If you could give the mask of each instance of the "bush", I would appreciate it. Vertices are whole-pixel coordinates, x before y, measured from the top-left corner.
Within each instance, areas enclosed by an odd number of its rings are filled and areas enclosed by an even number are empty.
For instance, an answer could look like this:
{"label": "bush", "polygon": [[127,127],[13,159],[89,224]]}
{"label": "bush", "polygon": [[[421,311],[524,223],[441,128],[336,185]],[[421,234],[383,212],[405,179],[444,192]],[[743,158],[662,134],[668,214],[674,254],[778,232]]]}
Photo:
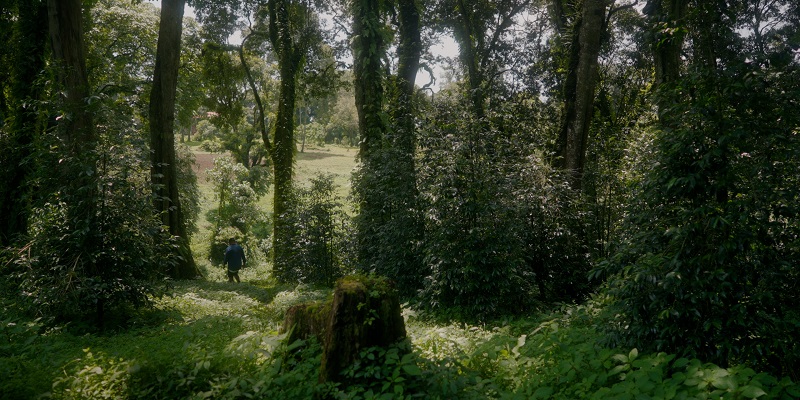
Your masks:
{"label": "bush", "polygon": [[91,316],[102,326],[106,311],[123,311],[130,306],[137,307],[149,305],[151,295],[158,293],[159,282],[175,261],[175,242],[162,227],[152,210],[151,193],[141,166],[125,164],[136,158],[129,158],[131,149],[120,146],[111,148],[100,159],[104,161],[98,175],[84,180],[88,186],[74,192],[66,193],[70,188],[59,188],[44,205],[35,209],[32,215],[28,243],[14,261],[19,268],[10,271],[13,280],[19,283],[17,290],[26,299],[31,310],[43,316],[66,320],[80,319]]}
{"label": "bush", "polygon": [[178,176],[178,180],[179,199],[181,207],[181,215],[187,228],[187,235],[190,236],[197,232],[197,219],[200,213],[200,194],[197,179],[193,169],[195,157],[188,146],[176,144],[176,167]]}
{"label": "bush", "polygon": [[263,170],[255,167],[249,170],[228,156],[222,156],[215,159],[213,168],[208,171],[209,179],[213,185],[217,204],[216,208],[208,211],[208,219],[213,225],[209,239],[209,258],[213,264],[220,264],[223,260],[224,250],[230,238],[235,238],[247,249],[249,260],[254,262],[258,259],[264,259],[264,250],[261,245],[263,237],[257,237],[255,233],[265,233],[265,229],[257,229],[267,218],[257,205],[258,196],[266,191],[268,179]]}
{"label": "bush", "polygon": [[[746,64],[729,68],[725,73],[712,72],[690,75],[680,84],[694,89],[691,100],[670,102],[669,115],[681,116],[656,138],[654,152],[655,163],[647,173],[623,231],[627,233],[617,255],[605,263],[605,273],[614,274],[609,283],[617,319],[608,329],[611,343],[699,358],[724,366],[741,363],[780,375],[796,375],[800,367],[800,346],[793,338],[800,336],[799,314],[795,294],[800,286],[800,276],[796,267],[800,261],[800,183],[797,172],[800,168],[799,112],[772,105],[796,102],[800,99],[799,73],[770,74]],[[664,95],[681,93],[681,87]]]}
{"label": "bush", "polygon": [[333,176],[320,174],[311,179],[310,188],[295,188],[290,208],[284,219],[288,227],[291,243],[286,265],[282,267],[280,279],[287,282],[316,283],[332,286],[335,281],[346,273],[349,262],[347,240],[349,228],[349,221],[342,204],[336,196],[336,189],[333,183]]}
{"label": "bush", "polygon": [[422,293],[426,303],[443,310],[451,309],[471,320],[506,314],[519,314],[534,307],[536,297],[545,302],[581,300],[590,291],[586,275],[590,268],[587,247],[583,238],[585,214],[580,212],[580,202],[562,174],[549,166],[544,154],[531,148],[536,132],[527,125],[531,121],[516,121],[514,116],[493,113],[484,121],[474,121],[456,108],[444,111],[428,124],[421,143],[423,150],[419,170],[426,220],[424,248],[426,277]]}

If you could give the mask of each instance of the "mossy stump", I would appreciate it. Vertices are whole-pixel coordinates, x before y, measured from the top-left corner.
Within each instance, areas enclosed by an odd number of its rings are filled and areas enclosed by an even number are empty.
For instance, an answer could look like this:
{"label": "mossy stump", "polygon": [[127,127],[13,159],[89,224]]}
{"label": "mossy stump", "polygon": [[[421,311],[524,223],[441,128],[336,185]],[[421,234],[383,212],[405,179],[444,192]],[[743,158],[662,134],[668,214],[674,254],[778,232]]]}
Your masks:
{"label": "mossy stump", "polygon": [[298,339],[306,339],[314,335],[320,340],[323,348],[319,382],[335,381],[341,372],[356,361],[361,350],[371,347],[388,347],[406,338],[406,331],[397,294],[385,278],[350,276],[337,281],[332,299],[323,304],[303,304],[292,307],[287,311],[284,323],[284,330],[291,332],[287,339],[290,343]]}

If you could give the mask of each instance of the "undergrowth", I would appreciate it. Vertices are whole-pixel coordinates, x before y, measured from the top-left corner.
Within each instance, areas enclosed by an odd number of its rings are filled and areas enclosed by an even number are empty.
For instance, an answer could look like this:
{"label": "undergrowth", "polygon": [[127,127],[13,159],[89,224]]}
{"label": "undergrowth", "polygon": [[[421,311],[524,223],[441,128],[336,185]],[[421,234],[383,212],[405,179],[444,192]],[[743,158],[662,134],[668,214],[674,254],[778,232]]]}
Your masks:
{"label": "undergrowth", "polygon": [[3,299],[3,319],[0,329],[0,399],[46,398],[63,399],[133,398],[394,399],[790,399],[800,397],[800,388],[787,378],[781,379],[741,366],[722,368],[694,359],[686,359],[667,354],[641,354],[635,349],[606,349],[599,344],[598,326],[604,322],[601,303],[595,300],[580,306],[565,306],[551,314],[482,326],[434,323],[405,310],[409,342],[387,349],[364,349],[358,362],[343,372],[341,383],[318,384],[321,349],[315,341],[287,343],[278,331],[286,309],[291,305],[328,296],[330,291],[306,287],[277,286],[269,281],[255,281],[241,284],[205,281],[177,283],[174,296],[156,299],[156,310],[139,313],[124,330],[82,335],[65,328],[48,328],[17,313],[14,303]]}

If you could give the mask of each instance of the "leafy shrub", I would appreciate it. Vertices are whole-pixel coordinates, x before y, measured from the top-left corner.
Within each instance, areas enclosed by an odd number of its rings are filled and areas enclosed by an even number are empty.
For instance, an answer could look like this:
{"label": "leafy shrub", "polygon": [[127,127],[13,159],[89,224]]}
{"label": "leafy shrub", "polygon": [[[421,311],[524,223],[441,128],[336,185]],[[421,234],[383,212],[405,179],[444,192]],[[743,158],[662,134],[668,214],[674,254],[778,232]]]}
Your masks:
{"label": "leafy shrub", "polygon": [[427,126],[421,142],[420,185],[424,202],[426,221],[424,248],[426,277],[422,292],[425,302],[440,310],[450,309],[471,319],[508,314],[518,314],[533,307],[535,297],[547,302],[580,300],[590,290],[586,276],[590,267],[587,247],[583,238],[585,214],[580,212],[580,203],[561,174],[549,166],[545,156],[531,147],[536,132],[530,134],[527,123],[514,120],[513,116],[490,114],[486,121],[474,121],[456,108],[443,111]]}
{"label": "leafy shrub", "polygon": [[524,261],[522,251],[522,226],[515,217],[511,203],[511,194],[498,159],[490,153],[500,144],[490,139],[501,136],[498,132],[480,132],[478,127],[485,125],[464,115],[449,115],[446,124],[423,144],[426,149],[421,177],[422,186],[427,188],[423,195],[427,201],[426,217],[425,264],[431,273],[426,277],[422,294],[434,308],[445,309],[457,308],[467,316],[478,318],[519,311],[520,306],[524,306],[529,292],[528,282],[517,272],[523,270]]}
{"label": "leafy shrub", "polygon": [[[3,318],[0,334],[9,344],[0,344],[0,395],[4,398],[32,398],[43,394],[54,399],[89,398],[264,398],[275,399],[316,398],[349,399],[408,398],[452,399],[556,399],[657,398],[796,399],[799,385],[741,366],[723,368],[698,360],[660,353],[641,353],[633,349],[609,349],[598,345],[598,328],[607,323],[604,298],[595,299],[583,306],[566,306],[542,318],[499,321],[497,326],[453,324],[444,326],[425,322],[406,309],[411,346],[364,349],[358,362],[346,370],[342,383],[318,384],[321,348],[314,340],[287,343],[275,330],[288,306],[312,299],[320,300],[330,293],[301,287],[240,285],[232,292],[228,286],[206,281],[176,282],[174,296],[155,299],[160,311],[142,312],[143,317],[158,312],[160,319],[143,325],[138,321],[134,330],[100,335],[76,335],[64,330],[53,329],[42,335],[41,324],[16,318]],[[7,301],[1,305],[6,311],[10,305]]]}
{"label": "leafy shrub", "polygon": [[413,168],[400,149],[392,148],[381,148],[372,154],[370,163],[363,163],[353,174],[353,196],[357,211],[354,221],[355,230],[353,239],[357,266],[362,272],[379,274],[390,278],[395,281],[399,292],[406,296],[414,295],[421,288],[426,269],[422,261],[423,221]]}
{"label": "leafy shrub", "polygon": [[28,302],[31,310],[41,315],[65,320],[80,319],[93,315],[98,323],[103,323],[105,311],[122,311],[129,306],[138,307],[150,304],[150,296],[159,292],[158,282],[174,261],[174,241],[161,227],[160,222],[152,212],[151,193],[144,174],[143,160],[132,156],[133,149],[125,146],[111,147],[97,159],[101,160],[99,174],[82,180],[87,185],[73,192],[71,188],[59,187],[44,205],[33,210],[28,243],[15,262],[20,267],[12,272],[13,279],[19,282],[18,290]]}
{"label": "leafy shrub", "polygon": [[343,209],[343,205],[336,197],[336,189],[333,182],[333,176],[320,174],[311,179],[310,188],[294,188],[293,200],[290,204],[290,209],[284,217],[289,231],[288,237],[291,241],[285,265],[277,273],[282,275],[279,279],[289,282],[318,283],[332,286],[336,279],[344,275],[348,260],[347,243],[349,220]]}
{"label": "leafy shrub", "polygon": [[[606,263],[604,273],[615,274],[609,282],[617,319],[608,327],[610,343],[704,359],[724,366],[741,363],[780,375],[795,375],[800,368],[800,347],[794,339],[800,335],[797,303],[794,299],[800,280],[796,266],[800,260],[800,219],[798,174],[800,153],[797,131],[800,124],[800,112],[772,106],[800,100],[798,72],[774,73],[746,64],[729,66],[726,72],[693,73],[671,92],[661,93],[674,101],[664,115],[674,116],[670,126],[656,137],[652,169],[648,170],[624,228],[626,235],[617,255]],[[690,100],[680,97],[684,87],[694,88]]]}
{"label": "leafy shrub", "polygon": [[214,188],[214,192],[217,203],[217,207],[208,212],[208,219],[213,225],[209,239],[209,258],[214,265],[222,263],[225,248],[230,238],[236,238],[247,250],[252,261],[265,256],[260,242],[262,238],[256,237],[253,228],[267,218],[257,205],[258,197],[266,191],[268,181],[262,170],[257,168],[248,170],[244,165],[236,162],[229,156],[220,156],[215,159],[213,168],[208,171],[209,178]]}
{"label": "leafy shrub", "polygon": [[196,157],[186,145],[176,145],[176,166],[178,177],[178,183],[179,199],[181,207],[181,214],[187,229],[187,234],[190,236],[197,232],[197,218],[200,213],[200,194],[197,179],[193,169],[193,165]]}

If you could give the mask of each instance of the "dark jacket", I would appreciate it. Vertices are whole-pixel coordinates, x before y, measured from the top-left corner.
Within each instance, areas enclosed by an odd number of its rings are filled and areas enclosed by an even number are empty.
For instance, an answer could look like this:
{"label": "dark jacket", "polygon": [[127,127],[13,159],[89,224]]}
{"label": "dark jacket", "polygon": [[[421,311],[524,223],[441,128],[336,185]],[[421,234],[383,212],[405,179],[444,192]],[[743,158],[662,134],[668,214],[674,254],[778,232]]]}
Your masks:
{"label": "dark jacket", "polygon": [[228,267],[228,270],[235,272],[239,270],[246,261],[244,253],[243,248],[237,244],[232,244],[227,247],[225,251],[224,260]]}

